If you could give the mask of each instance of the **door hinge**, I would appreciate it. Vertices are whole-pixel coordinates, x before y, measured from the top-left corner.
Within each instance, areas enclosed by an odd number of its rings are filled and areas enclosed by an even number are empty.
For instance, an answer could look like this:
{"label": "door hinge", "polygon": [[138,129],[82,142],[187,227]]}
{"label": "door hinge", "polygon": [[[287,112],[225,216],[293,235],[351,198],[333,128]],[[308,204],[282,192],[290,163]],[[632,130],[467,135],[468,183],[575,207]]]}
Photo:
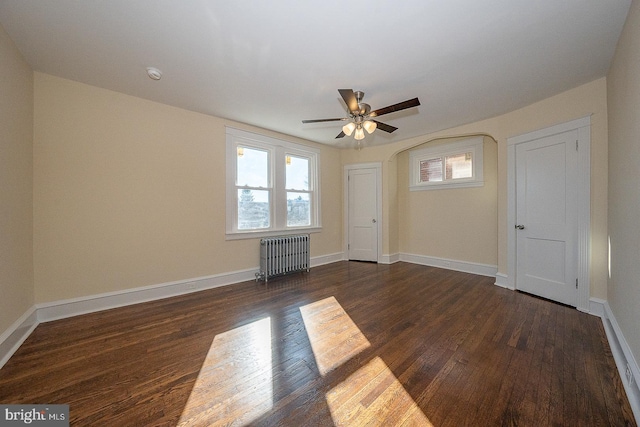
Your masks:
{"label": "door hinge", "polygon": [[578,151],[579,143],[578,139],[577,141],[576,139],[576,151]]}
{"label": "door hinge", "polygon": [[578,279],[577,277],[575,281],[576,289],[578,289]]}

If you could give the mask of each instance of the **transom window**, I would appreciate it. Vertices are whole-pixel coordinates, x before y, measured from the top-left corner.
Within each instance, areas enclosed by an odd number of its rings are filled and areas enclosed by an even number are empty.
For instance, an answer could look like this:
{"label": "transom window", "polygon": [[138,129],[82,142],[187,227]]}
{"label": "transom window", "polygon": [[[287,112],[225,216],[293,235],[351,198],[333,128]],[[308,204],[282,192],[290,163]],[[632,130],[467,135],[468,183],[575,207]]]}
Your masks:
{"label": "transom window", "polygon": [[240,238],[284,233],[319,228],[319,186],[317,175],[318,151],[313,148],[227,127],[227,238]]}
{"label": "transom window", "polygon": [[410,187],[411,191],[463,187],[483,186],[483,137],[477,137],[442,145],[410,151]]}

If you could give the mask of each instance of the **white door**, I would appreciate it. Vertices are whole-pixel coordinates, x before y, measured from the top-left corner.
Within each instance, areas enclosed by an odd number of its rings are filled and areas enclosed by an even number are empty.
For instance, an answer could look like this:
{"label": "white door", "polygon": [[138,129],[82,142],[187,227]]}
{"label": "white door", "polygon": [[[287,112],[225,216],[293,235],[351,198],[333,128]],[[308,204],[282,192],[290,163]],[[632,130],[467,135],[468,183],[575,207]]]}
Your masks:
{"label": "white door", "polygon": [[363,169],[349,169],[348,174],[348,256],[349,260],[370,261],[377,262],[378,258],[377,187],[377,168],[365,168]]}
{"label": "white door", "polygon": [[578,135],[576,130],[521,143],[516,146],[516,289],[576,307],[577,301],[577,145]]}

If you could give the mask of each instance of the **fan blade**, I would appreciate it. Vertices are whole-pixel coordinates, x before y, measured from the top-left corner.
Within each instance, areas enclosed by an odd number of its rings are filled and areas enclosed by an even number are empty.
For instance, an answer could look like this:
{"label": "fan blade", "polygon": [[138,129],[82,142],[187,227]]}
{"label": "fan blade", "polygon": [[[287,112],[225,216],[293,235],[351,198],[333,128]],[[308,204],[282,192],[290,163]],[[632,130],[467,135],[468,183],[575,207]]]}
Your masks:
{"label": "fan blade", "polygon": [[359,110],[358,102],[354,93],[352,89],[338,89],[339,92],[348,108],[350,113]]}
{"label": "fan blade", "polygon": [[397,111],[403,110],[408,108],[415,107],[421,105],[417,97],[413,99],[409,100],[392,105],[370,112],[370,117],[375,117],[390,113]]}
{"label": "fan blade", "polygon": [[377,125],[377,129],[379,129],[386,132],[391,133],[398,129],[399,128],[380,122],[376,120],[371,120],[374,121]]}
{"label": "fan blade", "polygon": [[335,139],[342,138],[346,135],[345,134],[342,130],[335,138]]}
{"label": "fan blade", "polygon": [[329,119],[318,119],[306,120],[302,120],[302,123],[316,123],[321,122],[340,121],[344,121],[348,119],[346,118],[331,118]]}

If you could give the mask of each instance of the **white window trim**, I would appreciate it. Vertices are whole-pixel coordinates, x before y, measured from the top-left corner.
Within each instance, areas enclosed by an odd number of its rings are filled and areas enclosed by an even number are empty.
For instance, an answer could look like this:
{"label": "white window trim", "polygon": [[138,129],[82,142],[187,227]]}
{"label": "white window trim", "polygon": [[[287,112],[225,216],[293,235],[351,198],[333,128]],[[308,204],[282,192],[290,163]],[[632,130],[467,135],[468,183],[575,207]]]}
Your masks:
{"label": "white window trim", "polygon": [[[445,144],[410,151],[409,160],[409,183],[410,191],[416,191],[474,187],[479,187],[484,185],[483,174],[483,137],[476,137]],[[458,154],[472,151],[473,161],[473,170],[471,178],[459,179],[434,182],[419,182],[420,170],[420,161],[426,160]]]}
{"label": "white window trim", "polygon": [[[319,172],[320,168],[320,151],[314,148],[279,139],[237,129],[230,127],[226,127],[226,239],[230,240],[265,237],[279,235],[294,234],[304,232],[312,233],[321,231],[320,192]],[[237,230],[237,189],[235,181],[237,164],[236,159],[238,145],[257,148],[269,151],[270,155],[269,178],[271,195],[270,202],[270,228],[254,230]],[[286,189],[285,158],[286,154],[310,159],[309,190],[310,198],[312,202],[310,226],[290,227],[286,225]]]}

